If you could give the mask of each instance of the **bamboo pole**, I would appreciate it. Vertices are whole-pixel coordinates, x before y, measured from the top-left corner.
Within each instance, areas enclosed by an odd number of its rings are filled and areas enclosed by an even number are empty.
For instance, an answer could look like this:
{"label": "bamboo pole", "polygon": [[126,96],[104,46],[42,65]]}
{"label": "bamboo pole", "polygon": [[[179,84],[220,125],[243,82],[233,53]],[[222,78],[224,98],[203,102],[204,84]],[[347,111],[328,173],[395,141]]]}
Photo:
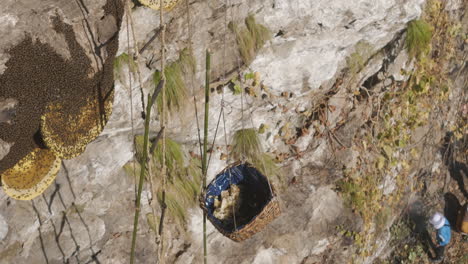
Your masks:
{"label": "bamboo pole", "polygon": [[[148,143],[149,133],[149,126],[150,122],[151,110],[153,104],[152,97],[148,94],[148,102],[146,112],[145,126],[144,137],[143,152],[143,156],[140,162],[141,168],[139,179],[135,212],[133,229],[131,249],[130,263],[133,264],[134,262],[136,242],[137,233],[139,216],[141,203],[141,195],[142,191],[145,172],[146,171]],[[155,93],[159,92],[156,89]]]}
{"label": "bamboo pole", "polygon": [[[207,156],[208,134],[208,128],[209,106],[209,100],[210,86],[209,88],[210,80],[210,53],[208,49],[206,52],[206,69],[205,92],[205,105],[204,128],[204,136],[203,151],[202,162],[203,184],[203,189],[206,188],[207,168]],[[206,225],[206,221],[207,219],[206,212],[204,212],[203,217],[203,238],[204,260],[204,264],[207,264],[207,248]]]}

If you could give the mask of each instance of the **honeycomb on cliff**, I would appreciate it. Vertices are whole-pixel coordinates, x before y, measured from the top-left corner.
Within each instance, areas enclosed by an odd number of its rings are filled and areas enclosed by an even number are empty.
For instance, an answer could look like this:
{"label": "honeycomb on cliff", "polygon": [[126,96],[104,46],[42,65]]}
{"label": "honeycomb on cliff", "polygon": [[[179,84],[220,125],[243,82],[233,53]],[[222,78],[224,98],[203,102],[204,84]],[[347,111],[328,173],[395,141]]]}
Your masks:
{"label": "honeycomb on cliff", "polygon": [[3,189],[7,195],[15,199],[22,200],[29,200],[34,198],[41,194],[54,180],[60,168],[61,159],[54,155],[54,154],[51,150],[37,148],[22,159],[14,166],[1,174],[1,178]]}
{"label": "honeycomb on cliff", "polygon": [[[139,0],[140,3],[155,10],[159,10],[160,8],[160,0]],[[163,9],[166,10],[170,10],[175,7],[180,0],[163,0]]]}
{"label": "honeycomb on cliff", "polygon": [[97,100],[88,100],[88,103],[82,107],[77,113],[66,113],[63,109],[63,105],[59,104],[52,104],[47,106],[45,113],[41,117],[41,134],[46,146],[52,150],[56,156],[65,159],[70,159],[83,153],[87,145],[97,137],[102,131],[112,110],[113,96],[113,91],[109,98],[103,103],[102,109]]}
{"label": "honeycomb on cliff", "polygon": [[[4,192],[15,199],[29,200],[41,194],[54,180],[60,167],[60,159],[74,157],[83,152],[87,144],[96,138],[103,129],[110,115],[113,101],[114,82],[112,73],[114,56],[118,49],[118,39],[113,39],[106,44],[105,48],[107,56],[98,72],[95,70],[87,52],[77,40],[73,25],[67,24],[60,15],[51,17],[52,30],[64,36],[71,58],[63,58],[52,45],[40,41],[34,36],[28,35],[19,43],[7,50],[10,59],[5,63],[6,69],[0,76],[0,98],[10,98],[18,102],[13,111],[2,111],[0,118],[0,139],[12,145],[7,153],[0,161],[0,174]],[[117,6],[115,10],[106,5],[106,12],[112,13],[120,19],[123,13],[122,6]]]}

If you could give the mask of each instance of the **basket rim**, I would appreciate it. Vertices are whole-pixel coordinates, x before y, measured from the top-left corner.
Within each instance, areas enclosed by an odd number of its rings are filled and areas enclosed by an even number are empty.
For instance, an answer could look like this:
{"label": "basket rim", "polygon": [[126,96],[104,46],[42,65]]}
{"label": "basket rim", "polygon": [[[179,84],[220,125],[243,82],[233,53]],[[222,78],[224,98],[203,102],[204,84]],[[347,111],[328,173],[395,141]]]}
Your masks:
{"label": "basket rim", "polygon": [[[237,160],[239,161],[232,162],[219,172],[216,175],[207,185],[202,188],[202,190],[199,195],[199,205],[202,210],[206,213],[208,212],[208,208],[206,208],[205,203],[205,201],[207,186],[211,185],[216,179],[217,179],[218,175],[222,174],[227,170],[229,169],[243,164],[253,168],[260,172],[262,176],[264,176],[269,183],[268,175],[265,175],[250,163],[246,161]],[[273,185],[274,184],[268,183],[271,187],[271,191],[272,197],[269,202],[273,200],[277,195],[276,196],[276,191]]]}

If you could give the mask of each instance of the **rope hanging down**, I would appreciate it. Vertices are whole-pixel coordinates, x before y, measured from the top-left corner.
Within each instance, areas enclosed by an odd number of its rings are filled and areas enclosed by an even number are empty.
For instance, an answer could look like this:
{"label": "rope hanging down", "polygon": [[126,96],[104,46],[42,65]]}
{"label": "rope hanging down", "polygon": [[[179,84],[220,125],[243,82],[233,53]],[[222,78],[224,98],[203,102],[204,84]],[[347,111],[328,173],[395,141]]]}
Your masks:
{"label": "rope hanging down", "polygon": [[[236,57],[237,67],[238,73],[238,77],[241,89],[241,120],[242,130],[245,131],[244,109],[244,92],[243,77],[241,73],[241,65],[239,55],[237,52]],[[269,177],[266,175],[267,182],[270,190],[273,195],[273,199],[277,199],[277,195],[273,192],[273,189],[271,185]],[[241,162],[244,163],[246,162],[246,158],[243,153],[246,153],[245,148],[245,144],[243,144],[243,151],[241,159]],[[249,110],[249,118],[253,128],[254,126],[253,119],[251,110],[250,112]],[[261,161],[263,172],[266,173],[266,169],[264,161],[262,157]],[[233,17],[233,12],[231,9],[231,17]],[[248,4],[250,10],[250,1]]]}
{"label": "rope hanging down", "polygon": [[[265,174],[266,170],[265,162],[263,157],[254,157],[246,156],[248,145],[242,144],[241,156],[239,157],[241,161],[230,165],[221,172],[215,178],[208,186],[203,189],[201,200],[201,207],[204,212],[204,221],[207,216],[217,230],[234,241],[243,241],[262,229],[280,214],[279,202],[275,200],[277,198],[271,185],[270,180]],[[252,201],[257,198],[259,203],[253,203],[260,206],[252,207],[252,204],[243,204],[238,218],[236,214],[236,202],[231,206],[232,210],[232,217],[225,218],[226,214],[214,209],[224,207],[217,198],[221,196],[222,199],[243,199],[246,201]],[[241,118],[242,132],[245,132],[244,98],[243,79],[241,75],[242,70],[238,53],[237,56],[237,72],[241,88]],[[220,112],[213,142],[213,146],[216,139],[218,128],[220,122],[219,118],[223,118],[224,133],[225,139],[226,151],[228,151],[227,159],[229,164],[231,152],[229,152],[227,144],[226,120],[224,110],[224,90],[223,88]],[[262,173],[247,162],[251,158],[260,161],[264,172]],[[223,78],[222,82],[225,82],[226,41],[224,39],[223,70]],[[246,190],[242,195],[243,198],[235,198],[238,193],[241,186]],[[225,23],[227,27],[227,19],[228,5],[227,0],[225,0],[226,11],[225,16]],[[227,191],[229,191],[231,198],[223,197]],[[253,126],[252,112],[250,113],[250,118]],[[234,184],[238,188],[232,188]],[[231,200],[227,200],[229,204]]]}
{"label": "rope hanging down", "polygon": [[[129,68],[128,73],[129,88],[130,98],[130,113],[131,129],[131,133],[132,139],[134,139],[135,138],[133,114],[133,105],[132,78],[132,74]],[[131,10],[129,1],[127,1],[127,6],[126,4],[127,10],[126,22],[127,26],[127,54],[129,55],[131,54],[130,41],[130,18],[129,18]],[[132,152],[134,158],[135,157],[136,151],[135,141],[133,140],[132,148]],[[134,178],[134,182],[135,198],[136,200],[137,188],[137,183],[136,178]],[[135,162],[132,163],[133,174],[136,175],[136,169]],[[131,56],[128,56],[128,62],[127,60],[128,65],[131,65],[132,61],[131,60]]]}
{"label": "rope hanging down", "polygon": [[[224,15],[224,24],[223,49],[222,69],[223,75],[223,83],[227,82],[226,81],[226,76],[225,78],[226,72],[226,39],[228,31],[227,12],[229,5],[229,1],[225,0],[224,4],[225,4],[226,11]],[[222,89],[221,111],[222,115],[223,123],[224,139],[225,149],[227,153],[227,164],[230,164],[230,155],[228,147],[226,127],[226,122],[224,109],[225,105],[224,96],[224,86]],[[237,229],[237,222],[235,208],[233,205],[232,209],[234,224],[234,229]],[[231,170],[229,170],[229,184],[232,186],[233,183],[232,178]]]}
{"label": "rope hanging down", "polygon": [[[199,152],[200,158],[202,155],[202,147],[201,132],[198,115],[198,111],[196,95],[193,84],[195,81],[195,75],[191,70],[190,73],[190,86],[192,93],[194,104],[195,115],[197,130],[199,148]],[[187,25],[188,39],[187,39],[190,52],[194,53],[193,52],[192,41],[192,33],[191,22],[190,13],[189,0],[186,0],[185,3],[186,3],[187,21]],[[200,190],[202,190],[202,187],[200,183]]]}
{"label": "rope hanging down", "polygon": [[[138,52],[138,44],[136,40],[130,0],[125,4],[126,10],[127,34],[127,54],[134,56],[128,56],[128,65],[131,65],[136,60],[136,70],[138,79],[138,83],[140,87],[140,91],[142,96],[142,102],[143,110],[145,110],[145,103],[143,99],[143,88],[141,84],[141,76],[140,65],[138,64],[138,60],[141,52]],[[151,148],[148,157],[146,161],[146,165],[148,169],[149,180],[150,186],[150,192],[148,195],[148,201],[149,201],[152,213],[153,221],[156,222],[156,211],[152,199],[154,197],[156,197],[153,181],[151,167],[149,164],[150,156],[152,156],[155,148],[159,140],[164,129],[161,129],[157,136],[151,143]],[[129,68],[128,74],[130,87],[130,115],[132,130],[132,138],[135,138],[134,126],[133,103],[133,96],[132,73]],[[161,89],[162,82],[161,81],[153,94],[153,102]],[[133,43],[133,47],[134,51],[132,54],[130,47],[130,30],[132,31]],[[155,240],[156,252],[159,241],[158,233],[156,233]],[[137,199],[137,195],[138,191],[136,178],[135,180],[135,199]],[[137,143],[133,139],[133,156],[135,156],[136,150],[135,144]],[[136,174],[135,162],[132,163],[133,174]],[[145,112],[143,112],[142,117],[145,117]]]}
{"label": "rope hanging down", "polygon": [[[221,233],[235,241],[241,241],[249,237],[260,230],[280,214],[279,203],[273,200],[277,198],[270,183],[270,179],[261,173],[247,162],[246,149],[246,144],[242,144],[241,162],[232,164],[215,177],[208,187],[205,181],[203,184],[201,206],[204,212],[204,235],[206,228],[206,223],[207,215],[213,224]],[[238,229],[238,224],[235,206],[231,206],[232,212],[232,227],[227,226],[225,222],[221,222],[227,219],[218,218],[214,211],[215,205],[213,197],[217,197],[229,189],[230,196],[237,192],[238,188],[232,188],[233,185],[240,185],[250,186],[246,188],[269,188],[269,193],[264,191],[266,202],[260,211],[251,216],[241,215],[241,223],[242,227]],[[224,141],[227,153],[227,162],[229,163],[231,154],[228,149],[227,140],[225,109],[224,88],[223,86],[220,111],[212,145],[216,143],[217,134],[220,123],[220,118],[223,118]],[[241,66],[238,54],[237,57],[237,72],[241,87],[241,119],[242,131],[245,131],[244,98],[243,79],[241,73]],[[226,33],[224,37],[223,64],[223,70],[222,83],[226,82],[225,77],[226,71],[225,67],[226,61],[226,38],[228,25],[227,20],[228,5],[227,0],[224,1],[226,7],[225,18]],[[205,176],[206,170],[210,163],[212,154],[209,155],[208,166],[205,166],[206,156],[206,149],[207,123],[205,120],[205,151],[203,157],[203,171]],[[266,169],[264,157],[258,157],[264,172],[266,174]],[[205,260],[206,262],[206,236],[204,240]],[[250,113],[250,119],[253,123],[252,113]],[[210,90],[206,90],[207,96]],[[209,83],[205,85],[208,87]],[[208,96],[206,100],[208,103]]]}
{"label": "rope hanging down", "polygon": [[[145,169],[147,164],[148,154],[148,143],[151,108],[165,81],[161,81],[151,96],[148,95],[148,104],[146,109],[146,113],[148,117],[145,121],[145,128],[143,152],[143,159],[140,160],[141,168],[139,181],[137,187],[135,181],[135,191],[136,195],[134,224],[133,229],[130,260],[130,263],[134,263],[136,244],[138,225],[139,216],[141,204],[141,196]],[[130,31],[131,29],[134,43],[134,56],[130,56],[129,57],[128,66],[132,63],[131,59],[138,61],[138,48],[135,36],[135,31],[131,12],[130,1],[127,1],[126,6],[127,20],[127,44],[128,54],[130,55]],[[131,114],[132,136],[135,137],[133,119],[133,107],[132,76],[129,69],[130,96]],[[137,62],[136,67],[140,89],[142,93],[142,100],[143,110],[145,110],[141,82],[141,76],[138,63]],[[135,142],[133,142],[133,151],[135,155]],[[133,163],[133,169],[135,174],[135,163]],[[153,214],[154,212],[153,208],[152,206]]]}
{"label": "rope hanging down", "polygon": [[160,263],[164,263],[163,253],[164,251],[164,236],[163,229],[166,207],[167,209],[166,200],[166,187],[167,183],[166,160],[166,118],[166,87],[164,83],[166,79],[165,72],[165,37],[166,27],[163,23],[163,0],[160,0],[160,21],[161,35],[160,33],[161,41],[161,80],[163,80],[162,91],[162,100],[161,123],[161,128],[163,129],[162,136],[162,169],[161,173],[163,178],[162,188],[161,211],[161,215],[159,227],[159,231],[160,243],[158,257]]}
{"label": "rope hanging down", "polygon": [[[215,146],[216,141],[220,123],[222,118],[223,122],[223,126],[226,152],[228,150],[225,115],[224,108],[224,86],[222,92],[222,96],[220,112],[218,118],[216,126],[213,140],[211,144],[212,148]],[[225,33],[223,39],[223,51],[222,70],[223,74],[222,78],[222,82],[225,83],[225,77],[226,71],[225,67],[226,61],[226,39],[228,26],[227,19],[227,9],[228,5],[225,0],[225,4],[226,10],[224,19],[225,29]],[[210,83],[209,76],[210,67],[209,62],[209,54],[207,51],[206,81],[205,86],[205,106],[208,107],[209,99],[209,87]],[[204,180],[200,189],[200,193],[205,193],[206,189],[206,174],[208,169],[211,162],[213,151],[209,154],[208,164],[202,168]],[[204,263],[207,263],[206,250],[206,212],[204,212],[203,224],[204,228]],[[237,223],[236,218],[235,209],[233,206],[234,225],[237,230]],[[205,140],[207,139],[207,119],[205,120]],[[206,156],[206,149],[205,149],[203,153],[203,162],[205,162]],[[229,171],[230,176],[229,177],[230,183],[232,186],[232,176]],[[205,109],[205,117],[207,118],[207,108]],[[206,148],[207,142],[205,142],[204,147]],[[228,152],[228,161],[230,156]]]}

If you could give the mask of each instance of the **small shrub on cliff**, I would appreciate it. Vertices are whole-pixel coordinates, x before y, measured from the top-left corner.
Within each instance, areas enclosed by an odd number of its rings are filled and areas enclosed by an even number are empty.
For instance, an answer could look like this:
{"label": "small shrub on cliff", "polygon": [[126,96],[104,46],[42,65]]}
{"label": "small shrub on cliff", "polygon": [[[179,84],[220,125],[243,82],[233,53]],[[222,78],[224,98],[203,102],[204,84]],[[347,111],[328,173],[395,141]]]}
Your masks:
{"label": "small shrub on cliff", "polygon": [[432,37],[432,30],[430,25],[426,22],[422,20],[414,20],[409,22],[407,30],[406,43],[406,47],[411,57],[420,57],[420,56],[428,53],[430,49],[430,45]]}
{"label": "small shrub on cliff", "polygon": [[122,53],[122,54],[115,58],[114,61],[114,75],[116,79],[119,79],[121,74],[122,74],[122,69],[124,65],[127,65],[130,71],[130,72],[135,73],[137,72],[137,63],[126,53]]}
{"label": "small shrub on cliff", "polygon": [[256,23],[255,19],[253,15],[249,15],[245,20],[246,28],[240,28],[234,23],[229,23],[229,28],[235,33],[237,42],[242,59],[245,64],[250,64],[255,56],[255,53],[271,38],[271,34],[269,30],[264,26],[260,24]]}
{"label": "small shrub on cliff", "polygon": [[232,143],[232,149],[231,154],[234,159],[239,160],[244,158],[267,177],[271,179],[277,183],[277,187],[282,188],[284,184],[281,171],[276,163],[274,158],[267,153],[263,152],[257,129],[250,128],[248,129],[241,129],[237,131],[234,135]]}
{"label": "small shrub on cliff", "polygon": [[[186,86],[183,78],[184,74],[193,74],[196,70],[196,61],[194,55],[189,49],[185,49],[180,52],[178,60],[171,63],[165,67],[166,87],[166,108],[170,111],[178,110],[182,105],[187,96]],[[153,76],[153,82],[156,87],[159,82],[161,78],[161,71],[156,71]],[[163,104],[162,99],[162,93],[160,93],[157,98],[157,108],[159,113],[161,113]]]}
{"label": "small shrub on cliff", "polygon": [[250,128],[248,129],[241,129],[235,132],[232,143],[233,147],[231,154],[234,159],[240,159],[245,158],[250,161],[257,159],[262,153],[262,149],[259,137],[256,129]]}
{"label": "small shrub on cliff", "polygon": [[[166,139],[166,164],[168,179],[166,190],[166,202],[169,215],[175,219],[180,226],[184,225],[186,218],[187,209],[196,205],[197,198],[202,178],[200,169],[201,163],[199,159],[191,158],[187,167],[185,164],[185,156],[181,145],[177,142],[170,139]],[[159,141],[155,149],[154,154],[150,159],[149,166],[151,169],[151,175],[147,174],[145,178],[152,177],[157,198],[160,203],[162,202],[162,176],[160,172],[162,167],[162,141]],[[140,162],[141,162],[143,143],[143,136],[136,136],[135,139],[137,161],[128,163],[124,167],[125,172],[130,175],[135,176],[139,175],[141,168]],[[153,219],[153,215],[147,219],[152,222],[150,225],[154,231],[154,222],[158,222]],[[157,214],[156,218],[160,217]]]}

